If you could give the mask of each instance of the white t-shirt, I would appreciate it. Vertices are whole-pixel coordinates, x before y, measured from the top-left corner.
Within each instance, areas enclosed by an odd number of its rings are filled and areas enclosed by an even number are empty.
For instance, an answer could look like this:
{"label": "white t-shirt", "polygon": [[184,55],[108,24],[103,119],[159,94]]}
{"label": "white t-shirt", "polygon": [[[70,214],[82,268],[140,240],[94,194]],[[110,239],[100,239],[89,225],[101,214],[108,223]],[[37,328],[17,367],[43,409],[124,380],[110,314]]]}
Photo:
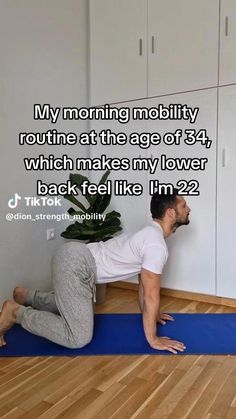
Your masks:
{"label": "white t-shirt", "polygon": [[161,274],[164,266],[168,257],[168,251],[161,226],[156,222],[152,221],[150,225],[133,234],[122,234],[105,242],[100,242],[87,244],[88,247],[95,259],[97,268],[97,283],[104,283],[127,279],[140,273],[142,267],[154,273]]}

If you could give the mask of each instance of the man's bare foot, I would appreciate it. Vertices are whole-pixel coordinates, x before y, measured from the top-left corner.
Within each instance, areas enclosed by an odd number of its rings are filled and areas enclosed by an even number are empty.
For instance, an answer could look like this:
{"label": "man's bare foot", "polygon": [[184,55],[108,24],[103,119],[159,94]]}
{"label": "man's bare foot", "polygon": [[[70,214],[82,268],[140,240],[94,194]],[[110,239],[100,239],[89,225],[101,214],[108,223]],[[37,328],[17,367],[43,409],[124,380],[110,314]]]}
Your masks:
{"label": "man's bare foot", "polygon": [[3,303],[2,310],[0,314],[0,347],[5,345],[6,343],[4,338],[4,334],[15,324],[17,312],[20,306],[16,302],[7,300]]}
{"label": "man's bare foot", "polygon": [[4,335],[0,336],[0,347],[7,345],[6,344],[6,342],[4,336],[2,336]]}
{"label": "man's bare foot", "polygon": [[21,305],[24,305],[26,302],[28,293],[28,289],[26,288],[20,287],[16,287],[13,292],[13,297],[14,301]]}

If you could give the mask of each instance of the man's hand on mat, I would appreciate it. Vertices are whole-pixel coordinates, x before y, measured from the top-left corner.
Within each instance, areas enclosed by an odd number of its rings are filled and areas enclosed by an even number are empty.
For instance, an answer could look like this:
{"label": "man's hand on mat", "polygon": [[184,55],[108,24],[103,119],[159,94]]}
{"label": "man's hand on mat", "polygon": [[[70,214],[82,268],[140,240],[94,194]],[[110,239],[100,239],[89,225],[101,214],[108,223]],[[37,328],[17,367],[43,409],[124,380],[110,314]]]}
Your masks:
{"label": "man's hand on mat", "polygon": [[158,320],[158,323],[163,324],[163,325],[166,324],[166,321],[174,321],[174,319],[171,315],[164,313],[160,313]]}
{"label": "man's hand on mat", "polygon": [[182,352],[186,349],[186,345],[185,347],[184,343],[174,340],[173,340],[168,337],[156,337],[153,341],[149,342],[150,346],[154,349],[162,350],[166,350],[172,352],[173,354],[177,354],[179,352],[178,351]]}

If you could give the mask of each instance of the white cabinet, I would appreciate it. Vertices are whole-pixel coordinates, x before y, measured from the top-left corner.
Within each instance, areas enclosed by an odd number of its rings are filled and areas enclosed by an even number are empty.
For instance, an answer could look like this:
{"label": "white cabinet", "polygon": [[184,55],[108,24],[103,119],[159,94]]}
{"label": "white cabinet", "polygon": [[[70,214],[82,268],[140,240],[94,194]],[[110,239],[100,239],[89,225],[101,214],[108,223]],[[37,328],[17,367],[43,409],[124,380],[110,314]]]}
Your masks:
{"label": "white cabinet", "polygon": [[[134,171],[130,170],[112,170],[108,179],[112,181],[112,186],[114,186],[114,181],[125,180],[129,183],[139,183],[143,188],[143,192],[140,196],[129,195],[123,196],[114,194],[114,187],[113,189],[111,202],[109,210],[113,210],[120,211],[123,230],[125,232],[134,232],[143,227],[147,224],[147,202],[146,179],[146,173],[138,170]],[[102,145],[98,139],[97,144],[90,147],[90,158],[100,158],[101,155],[105,155],[109,158],[129,159],[131,161],[134,157],[138,158],[139,156],[146,157],[146,151],[129,144],[129,140],[126,145]],[[98,135],[101,130],[109,130],[115,133],[122,132],[126,134],[128,139],[131,132],[141,132],[146,130],[146,122],[131,119],[128,123],[122,124],[117,121],[92,121],[90,127],[90,128],[95,130]],[[133,101],[135,102],[125,103],[118,106],[118,108],[127,107],[145,106],[145,101]],[[98,181],[104,172],[94,171],[90,173],[90,181]]]}
{"label": "white cabinet", "polygon": [[218,70],[218,44],[219,22],[219,4],[218,0],[180,0],[176,1],[170,0],[148,0],[148,43],[149,47],[148,84],[148,96],[153,96],[198,89],[205,87],[217,86]]}
{"label": "white cabinet", "polygon": [[[186,170],[161,170],[160,163],[155,174],[148,177],[148,181],[155,179],[162,183],[172,183],[175,187],[179,180],[184,179],[188,181],[196,179],[199,183],[200,196],[184,196],[191,209],[190,225],[181,227],[166,240],[169,250],[169,258],[163,275],[162,286],[175,289],[210,294],[215,294],[215,216],[216,182],[215,176],[216,170],[216,127],[217,105],[217,88],[178,95],[174,95],[159,99],[148,99],[148,108],[157,107],[162,103],[166,108],[171,104],[185,104],[193,108],[199,106],[199,112],[196,121],[193,125],[188,121],[163,121],[148,121],[148,131],[161,133],[162,138],[165,133],[172,132],[182,128],[183,134],[179,145],[165,145],[162,141],[160,145],[151,146],[147,155],[159,158],[164,155],[168,158],[209,158],[204,171]],[[206,129],[208,137],[212,142],[211,148],[207,148],[197,141],[194,145],[187,145],[184,141],[186,129],[193,129],[197,132],[202,129]]]}
{"label": "white cabinet", "polygon": [[147,97],[215,86],[218,78],[218,44],[219,22],[219,0],[164,0],[90,0],[90,104],[97,104],[111,103]]}
{"label": "white cabinet", "polygon": [[236,230],[235,224],[236,214],[235,181],[236,177],[236,127],[235,123],[236,109],[236,86],[227,86],[219,89],[219,150],[218,154],[217,205],[217,266],[218,270],[217,281],[217,295],[225,297],[236,298],[236,244],[235,246]]}
{"label": "white cabinet", "polygon": [[[125,179],[133,183],[140,183],[143,187],[143,194],[139,196],[112,196],[112,207],[121,212],[124,231],[135,231],[145,225],[150,219],[150,204],[149,185],[151,180],[157,179],[162,183],[171,183],[175,186],[180,179],[199,181],[201,196],[186,196],[186,200],[191,208],[190,225],[181,228],[167,239],[170,255],[164,272],[162,285],[169,288],[234,298],[236,298],[236,284],[235,231],[234,222],[236,215],[234,191],[233,187],[236,176],[236,130],[235,126],[236,104],[236,0],[90,0],[90,105],[101,105],[107,103],[119,103],[119,107],[124,106],[157,107],[161,104],[165,105],[184,104],[193,107],[199,107],[199,113],[195,125],[183,120],[151,121],[131,121],[127,124],[122,125],[114,121],[92,121],[91,128],[96,130],[109,129],[115,132],[157,132],[162,135],[167,132],[174,132],[178,129],[206,129],[212,144],[209,149],[199,143],[191,146],[181,143],[181,146],[159,144],[146,149],[140,149],[127,143],[125,146],[91,146],[91,158],[105,154],[110,157],[148,157],[166,155],[166,158],[208,158],[206,169],[202,171],[186,170],[160,170],[160,164],[153,176],[146,171],[111,171],[110,180]],[[98,180],[101,176],[101,172],[93,172],[91,180]],[[216,144],[217,136],[217,122],[218,124],[218,145]],[[216,87],[228,84],[231,86]],[[217,102],[217,88],[219,93]]]}
{"label": "white cabinet", "polygon": [[234,83],[236,83],[236,47],[235,49],[236,41],[236,0],[221,0],[221,7],[220,42],[220,64],[219,79],[220,85]]}
{"label": "white cabinet", "polygon": [[90,78],[90,104],[102,104],[129,100],[146,96],[147,72],[147,39],[146,18],[147,12],[146,1],[142,0],[90,0]]}

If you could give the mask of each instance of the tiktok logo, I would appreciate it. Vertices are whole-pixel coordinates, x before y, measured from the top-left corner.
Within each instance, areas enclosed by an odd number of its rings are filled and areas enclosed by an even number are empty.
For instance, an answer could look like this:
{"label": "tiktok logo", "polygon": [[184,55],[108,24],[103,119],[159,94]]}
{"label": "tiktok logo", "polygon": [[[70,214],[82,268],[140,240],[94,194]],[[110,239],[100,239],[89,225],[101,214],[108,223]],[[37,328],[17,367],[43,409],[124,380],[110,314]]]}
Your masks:
{"label": "tiktok logo", "polygon": [[18,204],[18,201],[22,200],[21,199],[21,197],[16,193],[15,192],[14,198],[10,199],[8,202],[8,206],[11,208],[16,208]]}

